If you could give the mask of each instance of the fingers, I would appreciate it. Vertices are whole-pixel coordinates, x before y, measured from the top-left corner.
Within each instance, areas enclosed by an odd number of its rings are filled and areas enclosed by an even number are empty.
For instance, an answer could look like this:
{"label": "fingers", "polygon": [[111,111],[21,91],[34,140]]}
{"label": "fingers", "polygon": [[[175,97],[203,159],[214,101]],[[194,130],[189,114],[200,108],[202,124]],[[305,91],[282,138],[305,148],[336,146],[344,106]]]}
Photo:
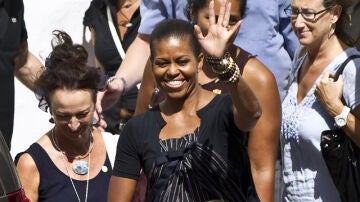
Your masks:
{"label": "fingers", "polygon": [[322,78],[325,79],[329,79],[330,77],[330,72],[324,72]]}
{"label": "fingers", "polygon": [[[216,17],[214,5],[214,0],[212,0],[209,4],[209,26],[214,25],[214,24],[227,29],[227,31],[232,31],[233,33],[234,29],[237,33],[241,23],[234,24],[236,25],[234,26],[230,26],[229,24],[231,13],[231,2],[229,2],[226,0],[222,0],[221,3],[219,10],[219,13],[216,20]],[[217,23],[216,21],[217,19]]]}
{"label": "fingers", "polygon": [[229,26],[230,12],[231,8],[231,4],[229,1],[227,4],[225,0],[224,2],[224,7],[226,8],[222,24],[224,26],[222,27],[227,27]]}
{"label": "fingers", "polygon": [[[212,0],[209,5],[210,11],[210,17],[211,15],[210,21],[210,25],[215,24],[215,23],[223,27],[227,27],[229,23],[230,15],[231,3],[226,0],[222,0],[221,5],[219,10],[219,14],[217,20],[217,22],[215,22],[214,2],[213,0]],[[213,17],[213,22],[212,20]]]}
{"label": "fingers", "polygon": [[107,124],[104,118],[104,116],[96,111],[95,110],[94,116],[92,120],[92,123],[93,127],[94,127],[101,131],[105,131],[105,129],[107,126]]}
{"label": "fingers", "polygon": [[210,0],[209,7],[209,24],[210,26],[214,24],[216,24],[215,19],[214,3],[214,0],[212,0],[211,2]]}
{"label": "fingers", "polygon": [[228,25],[223,23],[225,15],[226,5],[225,7],[226,1],[227,0],[222,0],[221,5],[219,11],[218,19],[217,20],[217,24],[221,26],[225,27]]}
{"label": "fingers", "polygon": [[241,19],[240,21],[238,21],[235,25],[230,28],[230,31],[234,31],[235,32],[235,36],[236,36],[240,29],[240,28],[242,21]]}
{"label": "fingers", "polygon": [[100,114],[102,113],[102,104],[101,106],[103,98],[105,94],[106,90],[104,91],[98,91],[96,101],[95,107],[97,108],[95,108],[97,113]]}
{"label": "fingers", "polygon": [[100,130],[101,131],[105,131],[105,129],[107,126],[107,124],[105,120],[104,119],[100,119],[98,126],[96,128]]}
{"label": "fingers", "polygon": [[197,37],[199,41],[203,40],[204,38],[203,34],[199,26],[198,25],[194,25],[194,28],[195,34]]}
{"label": "fingers", "polygon": [[324,72],[322,77],[321,82],[326,82],[324,83],[331,82],[335,82],[334,79],[334,75],[330,72]]}

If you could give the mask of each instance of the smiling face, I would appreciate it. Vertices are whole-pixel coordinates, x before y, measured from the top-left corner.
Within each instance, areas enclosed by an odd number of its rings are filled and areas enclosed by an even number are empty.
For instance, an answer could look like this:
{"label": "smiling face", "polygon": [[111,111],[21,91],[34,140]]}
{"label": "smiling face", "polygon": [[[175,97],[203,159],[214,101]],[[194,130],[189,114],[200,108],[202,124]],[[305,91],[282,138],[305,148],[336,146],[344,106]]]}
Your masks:
{"label": "smiling face", "polygon": [[[301,14],[300,14],[295,17],[291,17],[291,21],[293,29],[299,40],[301,44],[308,47],[311,46],[318,46],[325,41],[329,39],[332,24],[336,23],[338,16],[334,15],[334,11],[335,7],[333,9],[332,7],[316,15],[314,20],[305,20]],[[291,5],[292,9],[299,11],[311,12],[315,13],[325,9],[323,4],[323,0],[292,0]]]}
{"label": "smiling face", "polygon": [[[205,5],[197,11],[197,13],[191,12],[189,12],[193,14],[191,16],[191,20],[200,27],[203,34],[206,35],[209,28],[209,8],[208,8],[210,1],[207,1],[207,4]],[[230,1],[227,1],[231,3],[231,7],[229,23],[230,26],[235,25],[240,19],[241,21],[241,13],[240,15],[241,9],[241,3],[243,3],[239,0],[228,0]],[[214,3],[214,7],[216,19],[219,14],[219,9],[221,5],[221,0],[215,0]]]}
{"label": "smiling face", "polygon": [[156,41],[155,45],[153,49],[154,51],[152,64],[153,66],[153,71],[157,84],[167,96],[168,98],[179,99],[185,98],[190,95],[193,90],[197,84],[197,74],[198,66],[200,65],[198,61],[200,56],[195,56],[193,49],[190,45],[190,37],[186,36],[179,37],[177,36],[169,36],[169,37]]}
{"label": "smiling face", "polygon": [[91,90],[76,90],[58,89],[53,92],[50,98],[51,110],[57,130],[63,134],[67,134],[75,137],[82,134],[85,134],[91,125],[95,109],[95,104],[93,100],[93,95]]}

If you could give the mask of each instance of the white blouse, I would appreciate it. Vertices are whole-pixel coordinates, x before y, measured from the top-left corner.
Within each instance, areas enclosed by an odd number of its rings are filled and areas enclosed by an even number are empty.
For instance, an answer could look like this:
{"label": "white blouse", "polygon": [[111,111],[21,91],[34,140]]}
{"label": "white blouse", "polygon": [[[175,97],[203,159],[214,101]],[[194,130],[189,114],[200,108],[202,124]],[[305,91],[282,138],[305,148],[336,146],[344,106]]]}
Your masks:
{"label": "white blouse", "polygon": [[[317,83],[322,77],[321,74],[304,99],[298,105],[297,101],[298,81],[298,71],[302,65],[307,53],[302,57],[294,57],[293,68],[289,77],[288,92],[282,104],[282,112],[281,147],[283,166],[283,201],[302,201],[312,201],[340,202],[340,198],[336,188],[333,183],[320,150],[320,142],[321,132],[325,130],[334,129],[334,118],[330,117],[315,96],[314,91]],[[356,73],[360,74],[360,58],[356,58],[349,62],[345,68],[343,73],[344,81],[343,95],[348,107],[354,109],[360,102],[360,77],[356,78]],[[349,55],[360,54],[355,48],[349,48],[338,56],[325,68],[324,72],[329,71],[334,73],[337,69],[346,59]]]}

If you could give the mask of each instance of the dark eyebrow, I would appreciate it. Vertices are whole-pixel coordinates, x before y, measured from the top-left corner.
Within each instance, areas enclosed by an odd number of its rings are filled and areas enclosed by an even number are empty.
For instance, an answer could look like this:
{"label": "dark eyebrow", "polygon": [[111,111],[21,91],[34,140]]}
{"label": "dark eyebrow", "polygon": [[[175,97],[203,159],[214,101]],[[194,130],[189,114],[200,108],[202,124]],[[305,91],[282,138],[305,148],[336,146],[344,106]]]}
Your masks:
{"label": "dark eyebrow", "polygon": [[[315,12],[315,9],[309,8],[301,8],[301,11],[311,11]],[[290,6],[288,8],[290,7],[291,9],[296,10],[300,10],[298,7]]]}
{"label": "dark eyebrow", "polygon": [[91,108],[91,106],[88,107],[82,110],[78,111],[74,113],[64,112],[56,110],[54,110],[55,112],[63,115],[75,115],[81,113],[85,113],[90,112]]}

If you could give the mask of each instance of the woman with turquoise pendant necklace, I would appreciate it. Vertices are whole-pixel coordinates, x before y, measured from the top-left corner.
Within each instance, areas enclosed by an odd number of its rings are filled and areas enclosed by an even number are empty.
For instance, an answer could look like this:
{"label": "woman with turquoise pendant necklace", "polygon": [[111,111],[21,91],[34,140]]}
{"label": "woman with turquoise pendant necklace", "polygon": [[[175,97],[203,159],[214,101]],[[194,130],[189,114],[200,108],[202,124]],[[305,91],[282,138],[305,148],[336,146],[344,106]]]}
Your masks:
{"label": "woman with turquoise pendant necklace", "polygon": [[[97,68],[86,66],[88,53],[82,46],[73,44],[70,36],[63,32],[54,31],[57,40],[52,52],[45,62],[46,69],[36,81],[36,92],[40,100],[39,107],[45,110],[49,109],[51,116],[50,121],[56,125],[24,152],[17,156],[17,170],[26,195],[32,201],[91,201],[95,202],[107,200],[108,185],[112,170],[111,161],[111,152],[106,152],[110,145],[105,144],[104,134],[93,128],[92,121],[94,116],[96,95],[97,91],[104,87],[106,82]],[[109,141],[116,145],[116,141]]]}

